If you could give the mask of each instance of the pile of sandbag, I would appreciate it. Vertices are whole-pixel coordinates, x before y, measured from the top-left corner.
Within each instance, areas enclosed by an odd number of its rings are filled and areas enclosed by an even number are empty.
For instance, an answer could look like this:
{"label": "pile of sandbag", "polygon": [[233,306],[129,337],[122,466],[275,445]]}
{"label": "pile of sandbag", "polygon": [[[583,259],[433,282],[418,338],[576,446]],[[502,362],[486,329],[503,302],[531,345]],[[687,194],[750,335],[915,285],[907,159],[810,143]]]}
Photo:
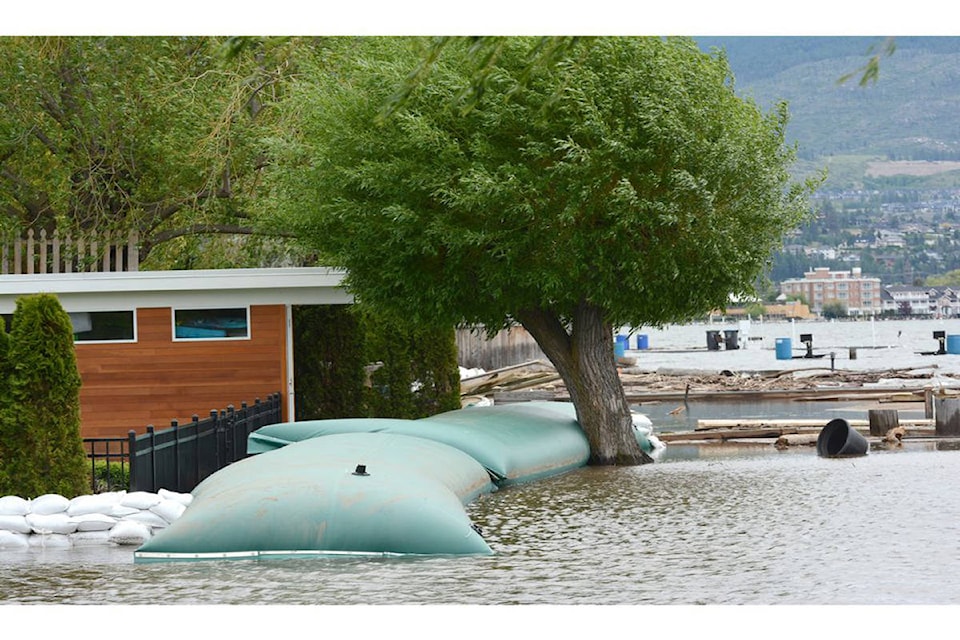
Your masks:
{"label": "pile of sandbag", "polygon": [[140,491],[132,492],[121,491],[79,496],[72,499],[56,494],[47,494],[29,500],[15,496],[0,497],[0,550],[40,548],[68,548],[76,546],[105,545],[140,546],[158,530],[166,527],[181,515],[194,497],[188,493],[178,493],[161,489],[157,493]]}

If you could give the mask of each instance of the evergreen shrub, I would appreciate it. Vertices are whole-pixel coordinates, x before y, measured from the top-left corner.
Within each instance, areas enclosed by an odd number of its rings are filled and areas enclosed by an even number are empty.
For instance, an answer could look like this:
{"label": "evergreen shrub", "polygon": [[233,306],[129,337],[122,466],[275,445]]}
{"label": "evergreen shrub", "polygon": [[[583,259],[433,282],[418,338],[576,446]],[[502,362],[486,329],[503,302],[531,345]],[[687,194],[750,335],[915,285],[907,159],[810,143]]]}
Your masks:
{"label": "evergreen shrub", "polygon": [[55,296],[48,293],[19,297],[13,316],[7,349],[5,393],[0,418],[0,438],[4,471],[0,493],[30,498],[49,493],[57,493],[69,497],[89,493],[90,483],[81,433],[79,393],[81,382],[76,360],[71,321]]}

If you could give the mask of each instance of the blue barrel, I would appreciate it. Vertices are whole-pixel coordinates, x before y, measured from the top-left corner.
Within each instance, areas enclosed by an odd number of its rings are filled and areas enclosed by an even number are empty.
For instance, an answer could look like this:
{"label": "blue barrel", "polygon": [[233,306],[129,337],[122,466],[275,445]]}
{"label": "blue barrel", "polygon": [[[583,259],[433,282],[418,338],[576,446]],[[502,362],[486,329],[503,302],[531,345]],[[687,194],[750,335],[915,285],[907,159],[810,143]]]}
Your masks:
{"label": "blue barrel", "polygon": [[948,354],[960,354],[960,335],[947,335],[946,340],[946,349]]}
{"label": "blue barrel", "polygon": [[787,360],[792,359],[792,342],[791,338],[775,338],[776,359],[781,360]]}
{"label": "blue barrel", "polygon": [[615,356],[619,358],[625,356],[625,352],[627,348],[628,341],[628,337],[623,335],[617,335],[615,339]]}
{"label": "blue barrel", "polygon": [[637,350],[645,350],[649,348],[649,340],[647,334],[637,334]]}

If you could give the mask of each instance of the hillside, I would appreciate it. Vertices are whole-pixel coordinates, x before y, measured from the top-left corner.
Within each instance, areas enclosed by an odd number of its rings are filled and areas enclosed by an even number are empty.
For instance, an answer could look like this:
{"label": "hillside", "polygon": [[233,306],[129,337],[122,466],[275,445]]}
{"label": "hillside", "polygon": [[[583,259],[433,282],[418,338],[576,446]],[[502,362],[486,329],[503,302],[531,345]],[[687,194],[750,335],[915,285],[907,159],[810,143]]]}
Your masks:
{"label": "hillside", "polygon": [[860,87],[858,77],[840,84],[839,79],[862,68],[873,53],[870,47],[881,47],[884,39],[871,37],[756,37],[696,37],[701,49],[723,48],[733,70],[737,91],[767,109],[779,100],[786,100],[791,116],[787,131],[788,139],[798,144],[798,154],[807,169],[823,166],[827,159],[840,170],[841,179],[831,171],[830,186],[835,188],[862,187],[864,178],[871,184],[904,186],[904,179],[889,180],[891,176],[911,176],[905,183],[916,188],[936,188],[960,186],[960,172],[946,173],[940,169],[953,170],[956,166],[928,168],[922,176],[912,169],[901,173],[888,169],[909,168],[910,164],[877,169],[877,160],[960,160],[960,37],[898,37],[894,54],[882,57],[878,81]]}
{"label": "hillside", "polygon": [[[800,276],[815,266],[841,270],[859,266],[865,275],[880,277],[884,284],[913,283],[960,268],[960,37],[896,37],[893,55],[881,55],[878,80],[861,87],[858,80],[871,56],[883,51],[884,37],[783,37],[761,36],[755,37],[696,37],[702,50],[722,49],[729,60],[738,94],[753,99],[766,110],[780,100],[786,100],[791,117],[786,137],[798,147],[797,177],[827,168],[828,175],[815,200],[816,216],[787,238],[789,247],[775,255],[767,276],[774,282]],[[853,78],[841,84],[840,79],[853,73]]]}

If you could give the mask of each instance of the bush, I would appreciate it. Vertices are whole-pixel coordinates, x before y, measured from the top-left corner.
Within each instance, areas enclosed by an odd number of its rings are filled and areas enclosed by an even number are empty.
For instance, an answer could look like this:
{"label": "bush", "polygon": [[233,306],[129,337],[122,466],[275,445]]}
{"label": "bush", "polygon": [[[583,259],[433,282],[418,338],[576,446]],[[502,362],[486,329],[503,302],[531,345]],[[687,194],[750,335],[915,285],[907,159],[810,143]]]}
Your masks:
{"label": "bush", "polygon": [[29,498],[48,493],[57,493],[68,497],[88,493],[90,480],[81,433],[79,393],[81,382],[76,360],[71,321],[54,295],[38,294],[18,298],[13,316],[5,369],[8,373],[0,416],[0,431],[4,472],[0,493]]}
{"label": "bush", "polygon": [[116,462],[110,462],[99,460],[94,463],[92,487],[95,494],[110,491],[117,491],[129,489],[130,483],[130,472],[129,465]]}
{"label": "bush", "polygon": [[358,304],[349,306],[296,307],[294,311],[295,377],[298,420],[350,417],[376,417],[419,418],[460,407],[459,373],[454,329],[429,329],[412,327],[396,319],[387,319]]}

